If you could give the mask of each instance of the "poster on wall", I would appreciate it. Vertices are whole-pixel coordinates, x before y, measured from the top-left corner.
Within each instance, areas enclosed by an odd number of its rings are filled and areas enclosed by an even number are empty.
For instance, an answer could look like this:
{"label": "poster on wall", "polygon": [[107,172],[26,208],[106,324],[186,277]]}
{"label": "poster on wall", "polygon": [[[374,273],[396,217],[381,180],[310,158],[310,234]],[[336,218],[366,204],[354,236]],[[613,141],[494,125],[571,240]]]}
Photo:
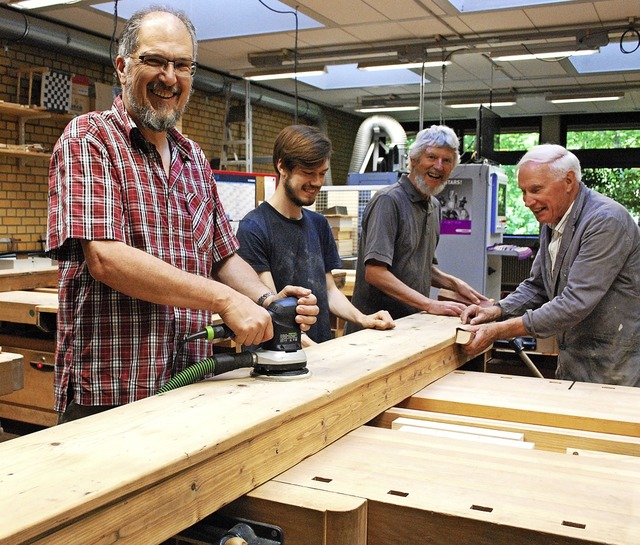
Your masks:
{"label": "poster on wall", "polygon": [[441,204],[442,217],[441,222],[441,235],[470,235],[472,219],[470,213],[473,189],[472,184],[473,180],[466,178],[450,178],[447,182],[443,191],[437,197]]}
{"label": "poster on wall", "polygon": [[255,178],[246,180],[230,181],[218,180],[216,184],[219,197],[222,202],[229,221],[234,232],[236,234],[240,221],[247,213],[255,208],[255,203],[256,187]]}

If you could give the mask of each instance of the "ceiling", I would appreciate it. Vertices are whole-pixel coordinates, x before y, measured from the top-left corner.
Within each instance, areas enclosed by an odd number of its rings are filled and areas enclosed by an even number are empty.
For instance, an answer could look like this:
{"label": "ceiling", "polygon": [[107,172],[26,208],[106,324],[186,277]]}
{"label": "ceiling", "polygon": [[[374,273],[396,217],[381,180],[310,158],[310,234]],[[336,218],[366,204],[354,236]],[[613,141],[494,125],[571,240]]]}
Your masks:
{"label": "ceiling", "polygon": [[[324,90],[309,84],[312,80],[276,80],[259,84],[312,101],[351,112],[359,105],[377,99],[418,106],[423,95],[423,111],[388,113],[400,121],[416,121],[420,118],[448,120],[475,117],[475,109],[452,109],[444,104],[452,100],[471,99],[496,102],[505,94],[515,97],[516,105],[495,109],[501,117],[575,113],[640,112],[640,34],[628,28],[640,29],[640,2],[636,0],[572,0],[522,9],[511,8],[482,12],[467,11],[472,1],[456,2],[445,0],[283,0],[279,8],[291,12],[297,7],[299,24],[296,49],[295,17],[289,13],[275,14],[287,22],[289,30],[253,30],[250,35],[199,40],[198,62],[201,66],[240,77],[258,64],[274,60],[291,66],[295,49],[298,69],[307,64],[329,65],[330,73],[364,61],[403,58],[433,61],[451,60],[447,67],[424,68],[428,83],[420,85],[421,68],[405,74],[415,82],[402,84],[364,84],[364,74],[357,86]],[[626,63],[626,68],[602,73],[579,74],[570,59],[515,61],[496,61],[489,53],[516,48],[532,50],[561,42],[585,46],[607,44]],[[249,20],[267,23],[274,14],[263,5],[276,5],[275,0],[252,0],[250,16],[239,14],[240,1],[207,0],[207,9],[199,9],[195,0],[164,0],[188,12],[199,31],[210,21],[230,23],[239,16],[241,26]],[[51,20],[107,37],[112,31],[114,2],[103,3],[102,10],[92,6],[96,1],[83,0],[76,4],[40,9],[34,12]],[[624,98],[610,102],[588,102],[558,105],[544,100],[547,95],[602,92],[624,92]],[[122,0],[118,3],[119,33],[124,15],[136,8],[135,0]],[[402,70],[387,73],[393,83],[401,78]],[[620,38],[626,30],[623,49],[631,52],[622,56]],[[239,13],[222,13],[223,6],[230,7]],[[453,3],[468,7],[461,13]],[[315,26],[304,28],[310,22]]]}

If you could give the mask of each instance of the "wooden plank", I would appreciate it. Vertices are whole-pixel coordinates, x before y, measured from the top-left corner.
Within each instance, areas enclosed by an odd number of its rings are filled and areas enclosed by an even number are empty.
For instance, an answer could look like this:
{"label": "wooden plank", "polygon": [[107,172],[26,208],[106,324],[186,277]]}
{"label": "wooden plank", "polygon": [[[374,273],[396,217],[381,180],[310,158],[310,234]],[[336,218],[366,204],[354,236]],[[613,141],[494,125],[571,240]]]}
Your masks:
{"label": "wooden plank", "polygon": [[362,426],[275,478],[277,482],[357,496],[368,499],[368,543],[378,545],[396,545],[400,543],[435,543],[442,545],[469,543],[476,545],[512,545],[517,542],[532,545],[604,544],[615,545],[637,545],[640,541],[640,505],[637,501],[640,481],[637,464],[623,459],[590,458],[535,450],[526,450],[445,438],[426,437],[367,426]]}
{"label": "wooden plank", "polygon": [[107,412],[42,431],[0,444],[0,512],[13,514],[0,527],[0,544],[23,542],[52,545],[117,543],[141,545],[163,541],[304,459],[440,377],[459,367],[467,359],[454,341],[457,318],[418,314],[398,320],[393,331],[366,330],[306,349],[310,378],[289,382],[264,381],[250,377],[245,369],[155,396]]}
{"label": "wooden plank", "polygon": [[406,408],[551,426],[640,437],[640,388],[575,382],[531,377],[460,371],[456,371],[430,385],[399,405]]}
{"label": "wooden plank", "polygon": [[350,495],[285,484],[271,480],[219,510],[220,514],[253,520],[282,527],[286,545],[327,545],[332,544],[367,545],[366,508],[367,500]]}
{"label": "wooden plank", "polygon": [[615,454],[640,456],[640,438],[621,435],[570,429],[553,426],[547,426],[461,415],[393,407],[374,418],[369,424],[377,427],[390,428],[394,420],[400,417],[410,418],[414,420],[422,419],[428,421],[449,423],[514,432],[524,433],[524,439],[534,443],[537,449],[546,450],[554,452],[564,452],[569,448],[574,448],[599,451]]}
{"label": "wooden plank", "polygon": [[391,423],[391,429],[397,429],[402,426],[409,426],[426,428],[438,430],[449,431],[459,433],[467,433],[473,435],[480,435],[490,437],[494,437],[514,441],[524,441],[524,433],[505,431],[489,427],[484,428],[469,426],[458,424],[435,422],[423,419],[404,417],[398,417]]}
{"label": "wooden plank", "polygon": [[446,437],[461,440],[482,442],[485,443],[497,444],[514,448],[522,448],[533,449],[535,444],[528,442],[518,441],[483,435],[473,435],[468,433],[464,433],[427,428],[418,426],[403,425],[392,429],[406,433],[412,433],[437,437]]}

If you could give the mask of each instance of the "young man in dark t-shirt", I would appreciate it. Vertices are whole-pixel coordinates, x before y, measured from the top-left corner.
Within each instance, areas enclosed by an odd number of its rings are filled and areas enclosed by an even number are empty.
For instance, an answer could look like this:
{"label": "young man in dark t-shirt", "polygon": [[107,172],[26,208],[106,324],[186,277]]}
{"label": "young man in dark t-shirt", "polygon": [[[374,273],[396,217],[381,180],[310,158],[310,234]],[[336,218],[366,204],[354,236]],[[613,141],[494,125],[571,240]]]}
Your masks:
{"label": "young man in dark t-shirt", "polygon": [[273,163],[278,175],[278,185],[271,198],[246,215],[240,223],[237,235],[240,242],[239,254],[254,268],[264,283],[278,292],[284,285],[295,284],[310,288],[317,298],[320,311],[316,322],[302,339],[306,345],[331,339],[330,314],[365,328],[388,329],[395,326],[387,311],[379,311],[366,315],[359,311],[336,286],[331,270],[340,267],[341,263],[328,221],[322,215],[304,208],[314,203],[328,171],[332,144],[319,129],[310,126],[294,125],[281,130],[274,145]]}

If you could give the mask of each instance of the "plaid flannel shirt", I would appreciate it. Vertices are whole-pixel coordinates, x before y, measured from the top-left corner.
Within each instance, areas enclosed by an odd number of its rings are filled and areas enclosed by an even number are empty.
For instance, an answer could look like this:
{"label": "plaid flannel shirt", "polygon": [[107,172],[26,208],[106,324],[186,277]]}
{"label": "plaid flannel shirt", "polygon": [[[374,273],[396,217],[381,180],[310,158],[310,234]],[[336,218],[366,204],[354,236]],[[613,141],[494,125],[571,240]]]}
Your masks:
{"label": "plaid flannel shirt", "polygon": [[[55,380],[56,411],[64,410],[70,392],[76,402],[83,405],[121,405],[152,395],[169,379],[177,347],[184,334],[200,330],[212,321],[209,312],[158,305],[126,296],[93,279],[89,273],[80,244],[81,240],[110,240],[119,241],[149,253],[182,270],[208,278],[213,264],[236,252],[238,244],[219,200],[212,171],[199,146],[172,129],[168,134],[171,150],[171,169],[168,179],[156,148],[144,140],[118,97],[111,110],[80,115],[68,125],[55,147],[49,173],[49,207],[47,249],[52,257],[59,260],[59,299]],[[176,370],[210,355],[211,348],[206,342],[196,341],[185,346]]]}

